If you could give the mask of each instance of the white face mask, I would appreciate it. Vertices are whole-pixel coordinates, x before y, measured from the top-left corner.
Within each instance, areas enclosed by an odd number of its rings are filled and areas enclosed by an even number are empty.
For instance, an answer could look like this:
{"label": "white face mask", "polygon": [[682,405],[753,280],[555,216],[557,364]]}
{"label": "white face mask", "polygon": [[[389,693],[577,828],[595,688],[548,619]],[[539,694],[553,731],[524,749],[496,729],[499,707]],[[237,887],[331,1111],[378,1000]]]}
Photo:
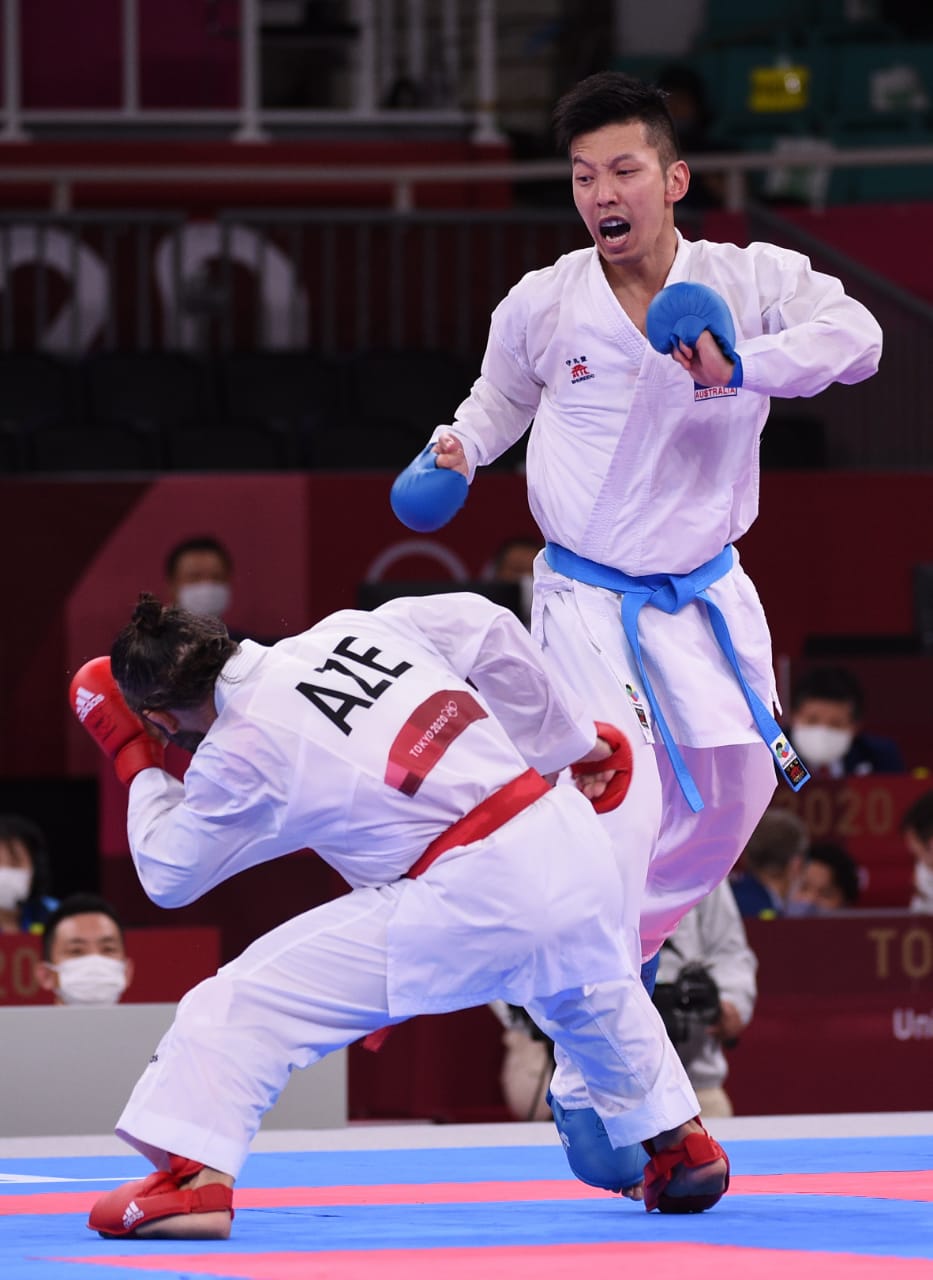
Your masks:
{"label": "white face mask", "polygon": [[806,763],[812,767],[829,766],[841,761],[851,747],[854,735],[850,730],[839,729],[824,725],[810,725],[794,726],[791,736],[794,746]]}
{"label": "white face mask", "polygon": [[914,881],[918,894],[926,900],[933,902],[933,867],[919,861],[915,864]]}
{"label": "white face mask", "polygon": [[31,889],[32,871],[26,868],[3,866],[0,869],[0,910],[10,911],[16,908],[18,904],[27,898]]}
{"label": "white face mask", "polygon": [[177,602],[179,607],[199,616],[210,616],[221,617],[230,605],[231,589],[223,582],[205,580],[183,585],[179,588]]}
{"label": "white face mask", "polygon": [[113,957],[91,954],[63,960],[58,966],[51,966],[58,974],[58,994],[63,1003],[70,1005],[111,1005],[116,1004],[126,987],[125,962]]}

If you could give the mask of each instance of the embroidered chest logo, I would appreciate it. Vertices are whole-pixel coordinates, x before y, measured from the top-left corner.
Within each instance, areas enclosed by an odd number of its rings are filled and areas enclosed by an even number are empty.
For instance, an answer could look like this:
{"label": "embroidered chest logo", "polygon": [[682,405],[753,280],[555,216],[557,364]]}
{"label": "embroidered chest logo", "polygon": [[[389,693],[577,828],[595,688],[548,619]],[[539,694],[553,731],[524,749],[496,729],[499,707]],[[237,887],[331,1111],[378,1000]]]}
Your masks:
{"label": "embroidered chest logo", "polygon": [[576,384],[593,378],[596,375],[589,369],[586,355],[582,356],[575,356],[565,361],[566,366],[569,368],[571,376],[571,383]]}
{"label": "embroidered chest logo", "polygon": [[694,396],[695,402],[715,399],[723,397],[734,396],[737,394],[737,387],[705,387],[694,382]]}

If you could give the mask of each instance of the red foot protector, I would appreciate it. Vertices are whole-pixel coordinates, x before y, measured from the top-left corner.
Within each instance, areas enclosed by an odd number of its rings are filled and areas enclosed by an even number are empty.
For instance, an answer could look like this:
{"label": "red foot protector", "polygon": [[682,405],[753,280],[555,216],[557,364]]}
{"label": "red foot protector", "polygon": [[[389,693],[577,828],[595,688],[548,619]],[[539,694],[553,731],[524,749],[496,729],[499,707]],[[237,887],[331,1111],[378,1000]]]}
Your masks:
{"label": "red foot protector", "polygon": [[210,1184],[193,1190],[180,1188],[180,1182],[192,1177],[203,1168],[203,1164],[173,1155],[169,1171],[156,1172],[141,1180],[124,1184],[97,1200],[90,1213],[88,1227],[106,1237],[125,1237],[134,1235],[139,1226],[168,1216],[211,1212],[226,1210],[233,1216],[232,1189],[220,1184]]}
{"label": "red foot protector", "polygon": [[608,812],[619,806],[624,799],[631,784],[633,763],[632,749],[626,736],[615,726],[602,722],[596,722],[597,735],[608,743],[613,750],[609,756],[597,761],[571,764],[571,775],[576,776],[615,770],[615,775],[607,785],[603,795],[592,801],[594,809],[600,813]]}
{"label": "red foot protector", "polygon": [[[681,1143],[661,1151],[655,1151],[653,1142],[647,1141],[643,1143],[651,1158],[645,1168],[645,1208],[649,1212],[656,1208],[663,1213],[689,1213],[700,1212],[713,1206],[729,1188],[730,1170],[728,1157],[721,1145],[709,1136],[704,1127],[701,1132],[690,1132]],[[677,1168],[682,1165],[697,1168],[720,1159],[725,1160],[726,1174],[723,1187],[715,1193],[686,1196],[668,1196],[665,1191]]]}

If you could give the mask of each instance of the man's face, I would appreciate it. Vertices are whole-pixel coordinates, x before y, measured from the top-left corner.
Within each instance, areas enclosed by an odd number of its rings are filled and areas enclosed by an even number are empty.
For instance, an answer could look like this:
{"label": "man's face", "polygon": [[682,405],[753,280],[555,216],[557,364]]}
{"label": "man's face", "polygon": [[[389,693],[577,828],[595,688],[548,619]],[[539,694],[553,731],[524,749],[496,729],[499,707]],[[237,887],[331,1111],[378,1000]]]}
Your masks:
{"label": "man's face", "polygon": [[120,932],[113,920],[102,912],[87,912],[66,917],[57,926],[50,950],[49,961],[56,966],[68,959],[88,955],[100,955],[122,960],[127,959]]}
{"label": "man's face", "polygon": [[823,726],[848,732],[854,732],[857,726],[852,703],[818,698],[806,698],[793,713],[792,718],[794,726]]}
{"label": "man's face", "polygon": [[176,594],[181,586],[200,582],[209,582],[228,583],[230,575],[224,559],[212,550],[192,550],[180,556],[175,569],[172,585]]}
{"label": "man's face", "polygon": [[32,860],[29,851],[24,843],[17,838],[6,840],[0,840],[0,866],[15,868],[28,871],[31,875],[33,868]]}
{"label": "man's face", "polygon": [[179,557],[169,587],[174,602],[180,607],[196,615],[221,617],[229,606],[231,597],[229,565],[223,556],[211,549],[187,551]]}
{"label": "man's face", "polygon": [[602,257],[608,265],[622,267],[634,264],[655,250],[663,234],[673,229],[672,206],[686,192],[689,176],[686,165],[676,160],[663,169],[657,148],[649,142],[642,121],[619,124],[611,124],[575,138],[570,148],[574,202]]}
{"label": "man's face", "polygon": [[[29,897],[33,885],[34,869],[32,859],[28,847],[18,838],[0,839],[0,911],[18,919],[19,905]],[[8,920],[8,927],[14,927]]]}
{"label": "man's face", "polygon": [[37,967],[37,976],[40,986],[53,994],[56,1004],[106,1005],[117,1002],[133,978],[133,961],[126,956],[121,930],[105,912],[89,911],[65,917],[56,926],[49,945],[49,958]]}
{"label": "man's face", "polygon": [[843,895],[835,883],[831,868],[825,863],[813,860],[805,863],[800,877],[791,893],[791,901],[807,904],[820,912],[829,912],[838,910],[845,906]]}

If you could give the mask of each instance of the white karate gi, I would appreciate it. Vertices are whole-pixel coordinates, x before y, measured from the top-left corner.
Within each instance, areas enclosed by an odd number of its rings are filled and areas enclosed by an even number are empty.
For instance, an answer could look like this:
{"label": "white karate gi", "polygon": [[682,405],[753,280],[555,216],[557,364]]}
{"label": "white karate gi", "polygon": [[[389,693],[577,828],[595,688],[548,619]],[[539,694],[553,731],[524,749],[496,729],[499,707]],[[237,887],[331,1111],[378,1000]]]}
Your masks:
{"label": "white karate gi", "polygon": [[263,1114],[274,1102],[293,1067],[302,1067],[392,1021],[502,999],[525,1006],[577,1065],[615,1146],[625,1146],[682,1123],[697,1113],[697,1100],[621,940],[622,894],[607,838],[589,803],[571,787],[553,788],[485,839],[447,851],[418,879],[401,879],[431,841],[530,766],[550,774],[588,753],[596,737],[591,720],[574,698],[552,686],[546,660],[515,618],[480,597],[464,594],[390,602],[372,614],[344,611],[269,649],[245,640],[214,686],[217,718],[193,758],[183,784],[159,769],[144,770],[130,784],[128,839],[142,886],[162,906],[183,905],[245,867],[311,846],[355,887],[352,892],[276,928],[188,995],[117,1123],[117,1132],[162,1167],[174,1152],[236,1176]]}
{"label": "white karate gi", "polygon": [[[881,350],[881,330],[868,311],[798,253],[761,243],[747,247],[685,240],[678,232],[676,256],[666,283],[697,280],[717,290],[733,313],[745,380],[739,389],[700,389],[671,357],[657,354],[627,316],[607,282],[595,247],[574,252],[523,278],[495,311],[480,377],[450,425],[437,428],[433,438],[449,430],[462,442],[470,470],[495,459],[532,426],[527,455],[529,505],[546,540],[632,576],[691,572],[741,537],[757,516],[759,478],[758,447],[771,396],[812,396],[834,382],[855,383],[875,373]],[[651,957],[689,908],[725,877],[771,798],[775,777],[772,756],[756,730],[741,690],[710,629],[704,606],[694,601],[674,616],[647,606],[639,617],[639,637],[652,686],[706,806],[694,815],[684,801],[666,753],[635,715],[638,706],[650,727],[652,719],[632,652],[620,625],[620,595],[555,574],[540,556],[536,568],[533,631],[595,715],[620,724],[636,748],[634,783],[626,804],[608,817],[626,890],[626,936],[635,956]],[[734,568],[708,591],[725,615],[746,680],[767,706],[776,701],[769,633],[760,601],[736,554]],[[788,555],[800,555],[799,521],[788,512]]]}

